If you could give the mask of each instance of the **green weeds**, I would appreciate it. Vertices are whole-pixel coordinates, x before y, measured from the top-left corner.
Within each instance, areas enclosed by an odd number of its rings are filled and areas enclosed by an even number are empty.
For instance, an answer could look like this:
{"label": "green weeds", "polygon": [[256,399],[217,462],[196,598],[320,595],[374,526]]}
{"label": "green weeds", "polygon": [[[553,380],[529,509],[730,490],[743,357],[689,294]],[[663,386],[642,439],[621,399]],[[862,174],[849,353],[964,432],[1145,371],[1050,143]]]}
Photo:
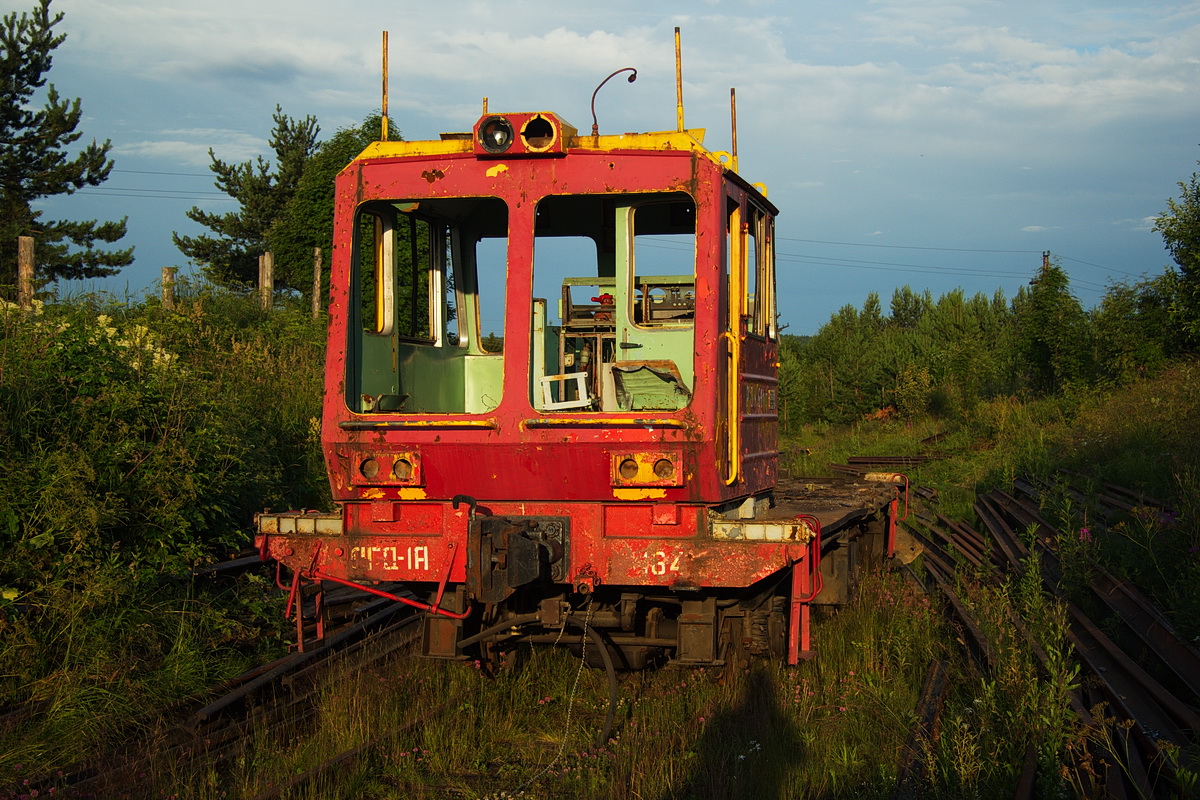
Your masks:
{"label": "green weeds", "polygon": [[0,544],[7,556],[0,565],[0,705],[34,708],[32,715],[14,717],[0,735],[0,782],[15,768],[54,768],[148,722],[147,709],[161,708],[238,671],[279,638],[261,612],[275,614],[279,594],[264,581],[245,581],[237,594],[192,590],[188,575],[194,565],[221,558],[248,546],[250,514],[266,506],[309,507],[323,504],[327,491],[313,422],[320,417],[323,331],[301,312],[261,313],[251,300],[201,286],[182,285],[178,312],[166,313],[154,302],[129,303],[107,296],[88,296],[22,313],[6,306],[0,312]]}
{"label": "green weeds", "polygon": [[1077,735],[1078,724],[1070,705],[1069,693],[1077,687],[1078,671],[1066,639],[1065,613],[1062,606],[1042,591],[1036,554],[1019,578],[996,585],[960,578],[958,592],[991,645],[988,663],[980,675],[961,674],[952,702],[948,704],[942,735],[933,750],[933,792],[940,797],[1010,797],[1027,746],[1034,745],[1038,757],[1040,786],[1059,786],[1059,771],[1069,742]]}
{"label": "green weeds", "polygon": [[247,753],[215,783],[210,771],[172,773],[162,792],[187,797],[249,796],[309,771],[333,757],[370,743],[352,762],[306,782],[289,797],[363,796],[382,798],[558,798],[655,798],[660,800],[741,797],[889,797],[894,789],[896,768],[928,660],[945,656],[940,616],[921,592],[895,575],[870,575],[853,605],[817,624],[818,657],[793,669],[762,659],[722,669],[665,669],[624,676],[616,727],[607,743],[594,741],[608,705],[603,671],[580,668],[579,655],[564,647],[521,650],[515,662],[490,679],[474,664],[401,659],[363,671],[329,677],[315,718],[297,729],[256,732]]}
{"label": "green weeds", "polygon": [[317,505],[325,495],[311,421],[319,417],[322,345],[320,331],[303,317],[281,313],[247,328],[238,316],[217,317],[201,295],[192,300],[184,292],[180,314],[166,314],[151,304],[130,306],[92,297],[43,309],[39,315],[4,314],[0,319],[0,452],[7,480],[0,487],[0,538],[13,557],[0,566],[0,585],[18,592],[50,576],[75,577],[109,561],[127,564],[137,579],[184,570],[215,552],[244,548],[250,514],[266,505]]}

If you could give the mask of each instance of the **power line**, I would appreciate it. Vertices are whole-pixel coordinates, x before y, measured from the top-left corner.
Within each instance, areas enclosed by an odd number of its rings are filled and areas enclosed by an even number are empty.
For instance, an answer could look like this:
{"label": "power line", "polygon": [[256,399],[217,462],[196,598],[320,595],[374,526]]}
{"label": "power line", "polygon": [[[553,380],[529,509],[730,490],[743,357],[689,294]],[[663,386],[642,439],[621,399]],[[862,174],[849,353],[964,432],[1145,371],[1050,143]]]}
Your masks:
{"label": "power line", "polygon": [[[205,192],[194,190],[161,189],[148,187],[136,187],[116,186],[102,185],[94,188],[102,191],[109,190],[113,191],[136,192],[146,192],[158,194],[214,195],[225,197],[230,197],[226,193],[217,191],[209,192]],[[92,187],[85,187],[84,191],[88,190]]]}
{"label": "power line", "polygon": [[141,188],[104,187],[100,188],[81,190],[77,194],[91,196],[107,196],[164,199],[193,200],[201,201],[222,198],[228,200],[234,199],[220,192],[200,193],[194,191],[174,190],[166,190]]}
{"label": "power line", "polygon": [[1054,255],[1060,259],[1090,266],[1127,276],[1136,278],[1140,278],[1141,276],[1121,270],[1080,260],[1056,253]]}
{"label": "power line", "polygon": [[1032,274],[1028,271],[981,269],[965,267],[906,263],[902,262],[885,262],[783,253],[777,253],[777,260],[810,264],[875,269],[886,271],[911,272],[988,277],[1008,277],[1027,278]]}
{"label": "power line", "polygon": [[956,252],[1018,254],[1041,254],[1043,250],[1019,250],[939,247],[894,245],[867,243],[858,243],[808,239],[778,236],[777,239],[784,241],[790,241],[847,246],[880,248]]}
{"label": "power line", "polygon": [[[953,275],[971,277],[1016,278],[1026,282],[1031,276],[1031,271],[980,270],[962,267],[946,267],[930,265],[917,265],[816,257],[808,257],[786,254],[777,254],[777,261],[851,269],[864,269],[907,273]],[[1073,278],[1072,285],[1080,285],[1098,291],[1106,289],[1104,285],[1089,281]]]}
{"label": "power line", "polygon": [[213,178],[213,173],[193,173],[171,172],[156,171],[136,170],[113,169],[112,172],[132,174],[160,175],[190,177],[198,177]]}
{"label": "power line", "polygon": [[[853,269],[864,269],[921,274],[931,274],[1028,280],[1034,273],[1034,269],[1018,270],[978,269],[969,267],[840,258],[803,254],[776,252],[776,260],[782,262]],[[934,248],[882,245],[867,245],[825,241],[819,243],[915,250],[936,250],[952,252],[968,252],[1042,255],[1042,250],[980,250],[961,248]],[[688,247],[676,246],[673,242],[652,237],[638,237],[637,241],[645,247],[668,250],[685,251]],[[1095,282],[1072,277],[1071,284],[1097,291],[1104,291],[1107,287]],[[778,238],[789,241],[814,242],[820,241],[783,237]]]}

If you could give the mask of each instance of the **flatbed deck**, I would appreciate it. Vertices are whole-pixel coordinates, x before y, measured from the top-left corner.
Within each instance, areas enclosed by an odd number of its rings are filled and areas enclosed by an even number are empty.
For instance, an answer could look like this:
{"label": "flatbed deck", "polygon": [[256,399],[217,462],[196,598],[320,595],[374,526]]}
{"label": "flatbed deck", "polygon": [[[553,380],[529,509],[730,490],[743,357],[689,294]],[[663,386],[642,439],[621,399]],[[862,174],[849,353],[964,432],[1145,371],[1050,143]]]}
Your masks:
{"label": "flatbed deck", "polygon": [[775,491],[775,505],[770,511],[770,519],[790,519],[802,514],[810,515],[820,522],[823,535],[830,535],[845,529],[883,509],[898,496],[896,485],[892,483],[845,478],[787,478],[779,481]]}

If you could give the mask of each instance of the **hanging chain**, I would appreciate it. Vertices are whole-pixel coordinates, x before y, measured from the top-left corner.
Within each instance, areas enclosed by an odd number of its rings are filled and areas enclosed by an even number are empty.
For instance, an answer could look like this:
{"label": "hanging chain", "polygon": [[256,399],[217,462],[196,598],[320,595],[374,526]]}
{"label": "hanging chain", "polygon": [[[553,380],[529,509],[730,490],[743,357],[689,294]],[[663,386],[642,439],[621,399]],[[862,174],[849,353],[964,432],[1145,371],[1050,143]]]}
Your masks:
{"label": "hanging chain", "polygon": [[[582,635],[580,660],[568,699],[567,711],[563,735],[557,752],[552,760],[540,771],[534,775],[515,791],[520,792],[548,773],[550,769],[556,765],[564,753],[570,731],[573,707],[583,669],[586,665],[588,634],[592,612],[592,605],[593,595],[589,593]],[[565,618],[554,643],[556,647],[561,640],[567,626]]]}

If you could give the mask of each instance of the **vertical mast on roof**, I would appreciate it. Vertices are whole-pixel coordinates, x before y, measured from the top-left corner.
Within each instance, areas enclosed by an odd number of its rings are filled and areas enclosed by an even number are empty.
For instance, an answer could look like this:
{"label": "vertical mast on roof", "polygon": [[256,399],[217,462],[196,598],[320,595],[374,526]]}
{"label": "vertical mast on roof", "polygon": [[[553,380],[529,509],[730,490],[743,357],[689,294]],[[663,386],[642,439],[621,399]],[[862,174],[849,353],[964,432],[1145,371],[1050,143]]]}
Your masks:
{"label": "vertical mast on roof", "polygon": [[388,141],[389,128],[388,119],[388,31],[382,31],[382,105],[381,136],[380,141],[384,142]]}
{"label": "vertical mast on roof", "polygon": [[677,96],[677,130],[681,132],[684,130],[684,111],[682,89],[681,53],[680,34],[680,27],[675,27],[676,80]]}
{"label": "vertical mast on roof", "polygon": [[734,172],[738,172],[738,155],[737,132],[736,103],[736,92],[735,88],[730,88],[731,125],[732,142],[731,159],[731,167]]}

